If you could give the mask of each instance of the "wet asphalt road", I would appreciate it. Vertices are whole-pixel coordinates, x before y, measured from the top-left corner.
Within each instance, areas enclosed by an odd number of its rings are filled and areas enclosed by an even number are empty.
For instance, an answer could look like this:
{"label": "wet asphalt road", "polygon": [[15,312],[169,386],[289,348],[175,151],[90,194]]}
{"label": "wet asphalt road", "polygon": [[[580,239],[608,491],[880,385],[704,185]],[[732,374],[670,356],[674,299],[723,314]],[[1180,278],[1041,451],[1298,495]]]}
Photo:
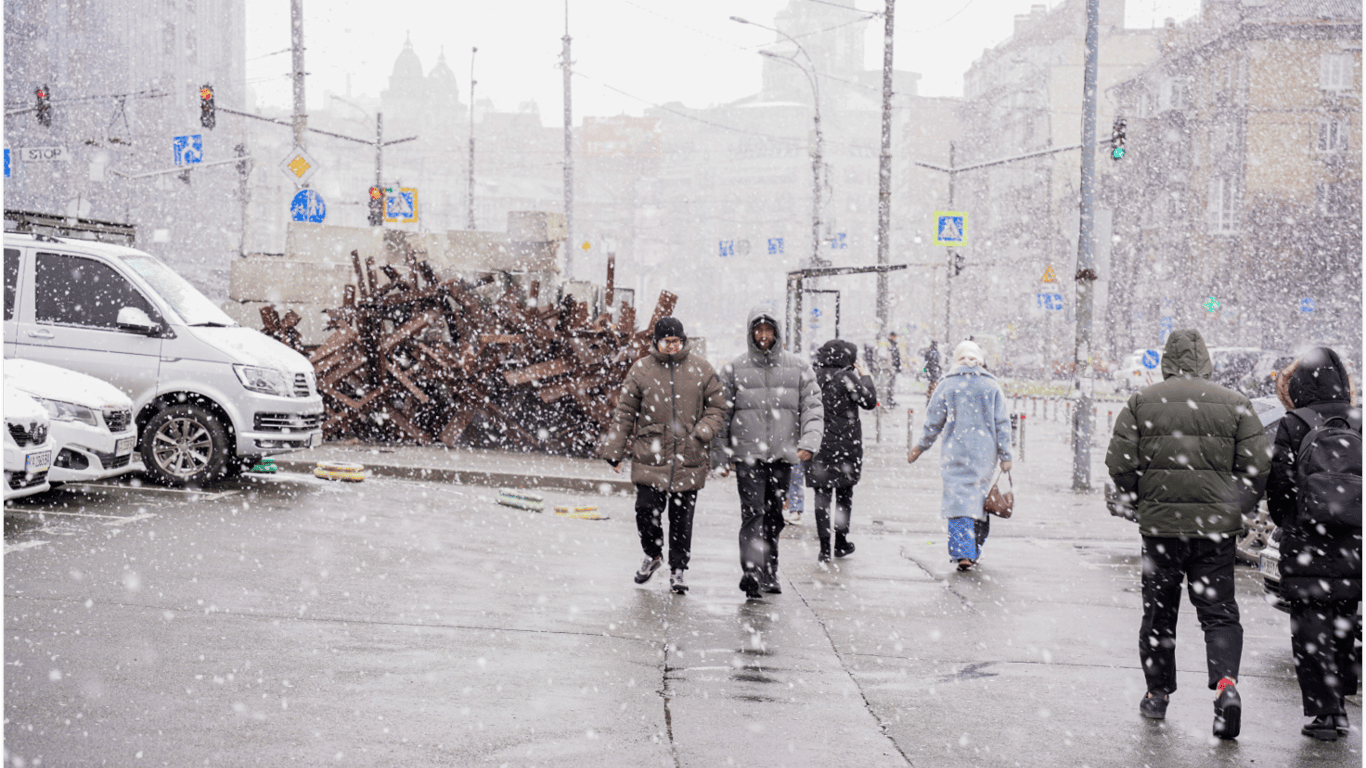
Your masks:
{"label": "wet asphalt road", "polygon": [[494,489],[388,480],[338,485],[298,474],[239,480],[199,495],[154,488],[66,489],[7,507],[5,518],[5,747],[8,766],[247,765],[450,766],[454,765],[1339,766],[1361,765],[1360,708],[1351,705],[1352,735],[1332,745],[1303,738],[1285,616],[1263,602],[1256,572],[1241,566],[1238,585],[1246,632],[1243,668],[1244,735],[1234,743],[1213,740],[1198,625],[1187,604],[1178,634],[1181,687],[1163,724],[1139,718],[1137,532],[1105,515],[1094,496],[1075,496],[1041,473],[1021,472],[1021,494],[1033,501],[1015,520],[998,522],[978,573],[951,572],[938,511],[938,474],[874,459],[855,499],[854,555],[831,568],[817,566],[813,525],[789,527],[783,538],[783,594],[748,603],[738,589],[738,503],[732,482],[711,485],[699,498],[689,596],[671,596],[663,570],[643,588],[630,581],[640,558],[630,498],[549,493],[550,502],[597,504],[610,520],[573,520],[497,506]]}

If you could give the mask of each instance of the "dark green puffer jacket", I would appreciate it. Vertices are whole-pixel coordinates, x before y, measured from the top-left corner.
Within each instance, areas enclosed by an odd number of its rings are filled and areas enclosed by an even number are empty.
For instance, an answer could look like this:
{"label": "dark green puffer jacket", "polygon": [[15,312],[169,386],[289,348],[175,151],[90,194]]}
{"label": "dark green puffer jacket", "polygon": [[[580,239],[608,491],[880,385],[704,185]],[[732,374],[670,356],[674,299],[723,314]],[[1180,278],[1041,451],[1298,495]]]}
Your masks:
{"label": "dark green puffer jacket", "polygon": [[1133,395],[1117,417],[1105,462],[1118,490],[1136,501],[1138,521],[1142,535],[1162,537],[1230,535],[1243,530],[1243,514],[1252,512],[1266,485],[1269,468],[1269,450],[1263,428],[1247,398],[1208,380],[1213,368],[1205,343],[1196,330],[1176,330],[1168,339],[1161,364],[1164,380]]}

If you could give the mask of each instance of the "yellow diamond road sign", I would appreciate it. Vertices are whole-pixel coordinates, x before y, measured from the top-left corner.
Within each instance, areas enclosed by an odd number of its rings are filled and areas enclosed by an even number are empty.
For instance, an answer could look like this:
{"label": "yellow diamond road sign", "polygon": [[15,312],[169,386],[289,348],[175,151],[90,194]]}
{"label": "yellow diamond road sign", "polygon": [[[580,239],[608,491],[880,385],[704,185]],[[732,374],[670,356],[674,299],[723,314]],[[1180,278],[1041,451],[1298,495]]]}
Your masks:
{"label": "yellow diamond road sign", "polygon": [[1047,268],[1045,273],[1041,279],[1041,282],[1048,283],[1057,283],[1059,281],[1054,269],[1050,264]]}
{"label": "yellow diamond road sign", "polygon": [[584,251],[588,251],[591,247],[591,243],[589,241],[585,241],[582,245],[581,247]]}
{"label": "yellow diamond road sign", "polygon": [[300,186],[306,185],[319,168],[317,162],[300,147],[295,147],[280,164],[280,169]]}

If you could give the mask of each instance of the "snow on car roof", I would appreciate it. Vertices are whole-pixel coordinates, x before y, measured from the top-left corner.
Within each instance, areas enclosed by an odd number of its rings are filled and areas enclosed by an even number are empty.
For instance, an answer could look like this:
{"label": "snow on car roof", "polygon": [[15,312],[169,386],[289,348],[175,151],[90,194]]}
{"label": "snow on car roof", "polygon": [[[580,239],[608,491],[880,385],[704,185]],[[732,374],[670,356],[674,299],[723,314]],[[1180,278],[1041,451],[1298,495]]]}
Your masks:
{"label": "snow on car roof", "polygon": [[95,377],[33,360],[6,359],[4,366],[4,380],[6,392],[13,388],[34,396],[71,403],[93,408],[132,408],[131,399],[116,387]]}

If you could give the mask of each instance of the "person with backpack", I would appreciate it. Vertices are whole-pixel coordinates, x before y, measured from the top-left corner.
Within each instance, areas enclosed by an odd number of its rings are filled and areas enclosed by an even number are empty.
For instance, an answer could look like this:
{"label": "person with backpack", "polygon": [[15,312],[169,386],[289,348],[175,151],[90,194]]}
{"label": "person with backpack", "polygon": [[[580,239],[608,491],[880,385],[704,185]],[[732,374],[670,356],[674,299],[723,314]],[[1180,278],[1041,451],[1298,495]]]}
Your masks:
{"label": "person with backpack", "polygon": [[1280,557],[1281,595],[1290,605],[1293,656],[1305,715],[1314,719],[1302,728],[1302,734],[1329,742],[1349,733],[1344,697],[1355,693],[1361,673],[1361,658],[1355,635],[1356,609],[1362,597],[1361,575],[1362,559],[1362,412],[1353,401],[1353,382],[1336,351],[1318,346],[1287,367],[1278,378],[1278,396],[1287,409],[1275,438],[1267,496],[1268,508],[1273,521],[1281,528]]}
{"label": "person with backpack", "polygon": [[1180,329],[1168,336],[1161,365],[1164,380],[1133,394],[1117,415],[1105,462],[1122,502],[1131,506],[1141,534],[1143,616],[1139,636],[1139,653],[1148,691],[1139,706],[1141,716],[1164,720],[1170,696],[1177,689],[1176,630],[1183,579],[1204,633],[1209,690],[1215,691],[1213,736],[1233,740],[1240,734],[1242,705],[1236,686],[1243,645],[1243,630],[1235,597],[1236,539],[1264,491],[1269,465],[1268,443],[1261,422],[1248,399],[1209,380],[1214,368],[1207,347],[1198,330]]}
{"label": "person with backpack", "polygon": [[[872,410],[877,404],[877,395],[872,378],[858,361],[856,347],[848,341],[833,339],[826,342],[814,355],[816,379],[821,388],[824,419],[820,451],[808,463],[805,482],[814,490],[817,530],[820,546],[818,562],[830,562],[832,556],[843,558],[854,552],[855,546],[848,538],[854,486],[859,482],[863,463],[863,441],[859,409]],[[832,519],[831,497],[836,501]]]}
{"label": "person with backpack", "polygon": [[726,407],[721,382],[709,362],[692,351],[680,320],[667,316],[656,321],[651,351],[632,365],[621,388],[611,424],[603,435],[599,455],[619,473],[623,459],[631,459],[631,477],[636,486],[636,524],[645,559],[633,578],[638,585],[647,582],[662,564],[664,537],[661,520],[667,506],[669,525],[668,549],[671,590],[678,595],[688,591],[685,574],[689,564],[694,512],[698,492],[704,485],[710,469],[710,443],[721,430]]}

